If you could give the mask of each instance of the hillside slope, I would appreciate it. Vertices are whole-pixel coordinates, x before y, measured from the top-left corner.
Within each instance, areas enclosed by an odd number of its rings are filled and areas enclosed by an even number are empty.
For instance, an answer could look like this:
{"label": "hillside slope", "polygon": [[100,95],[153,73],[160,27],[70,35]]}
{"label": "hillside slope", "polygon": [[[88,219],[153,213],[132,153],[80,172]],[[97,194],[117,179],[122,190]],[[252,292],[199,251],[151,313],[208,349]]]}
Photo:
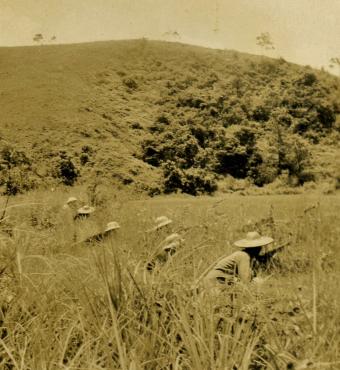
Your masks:
{"label": "hillside slope", "polygon": [[[282,60],[274,60],[228,51],[214,50],[179,44],[142,40],[103,42],[85,44],[7,48],[0,48],[0,95],[1,103],[0,134],[2,150],[7,145],[25,153],[30,160],[25,170],[31,172],[34,183],[53,183],[57,177],[55,169],[59,160],[70,158],[80,173],[77,181],[92,181],[95,175],[103,176],[115,183],[121,183],[136,189],[145,190],[156,186],[161,182],[162,172],[159,166],[150,165],[141,151],[141,144],[155,123],[161,121],[164,116],[169,120],[195,121],[208,117],[215,122],[222,122],[224,126],[243,125],[250,121],[265,128],[270,117],[271,102],[286,92],[289,101],[289,89],[295,81],[307,78],[306,85],[314,95],[327,102],[326,123],[321,125],[318,113],[312,133],[304,128],[298,128],[312,146],[314,166],[321,175],[334,172],[333,154],[338,154],[335,137],[340,128],[335,118],[340,111],[340,87],[339,80],[325,72],[290,64]],[[302,105],[297,107],[302,118],[311,111]],[[251,106],[252,110],[249,114],[241,104]],[[2,175],[9,169],[4,165]],[[329,114],[331,124],[327,127]]]}

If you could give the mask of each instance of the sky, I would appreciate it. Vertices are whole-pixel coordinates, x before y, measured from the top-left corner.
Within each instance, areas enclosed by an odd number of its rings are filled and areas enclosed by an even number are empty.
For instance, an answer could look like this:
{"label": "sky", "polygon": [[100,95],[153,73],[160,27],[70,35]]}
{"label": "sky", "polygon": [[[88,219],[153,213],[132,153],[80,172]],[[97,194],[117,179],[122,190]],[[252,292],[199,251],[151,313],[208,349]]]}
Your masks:
{"label": "sky", "polygon": [[[330,57],[340,57],[340,0],[0,0],[0,46],[17,46],[34,44],[33,37],[37,32],[43,34],[46,43],[67,43],[138,38],[142,37],[195,44],[214,48],[231,49],[257,54],[264,54],[275,57],[280,56],[291,62],[316,67],[328,67]],[[264,51],[256,43],[256,36],[268,31],[276,49],[271,51]],[[55,35],[56,41],[50,40]]]}

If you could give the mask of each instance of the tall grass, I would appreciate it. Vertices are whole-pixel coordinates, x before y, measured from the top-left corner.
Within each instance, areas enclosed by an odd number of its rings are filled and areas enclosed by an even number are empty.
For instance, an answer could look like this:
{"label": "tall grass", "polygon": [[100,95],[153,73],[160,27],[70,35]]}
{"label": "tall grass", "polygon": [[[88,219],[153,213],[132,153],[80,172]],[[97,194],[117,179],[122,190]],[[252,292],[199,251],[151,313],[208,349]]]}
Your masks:
{"label": "tall grass", "polygon": [[[307,198],[293,196],[280,197],[170,198],[133,202],[105,204],[88,220],[67,225],[63,221],[61,207],[66,196],[61,193],[34,193],[23,198],[11,199],[7,212],[9,218],[1,227],[1,265],[6,266],[0,277],[1,291],[0,368],[8,369],[268,369],[339,368],[340,329],[338,245],[339,229],[339,197]],[[272,275],[262,284],[252,284],[224,291],[219,294],[193,289],[193,283],[216,258],[232,251],[232,241],[243,236],[246,229],[252,226],[282,242],[289,238],[290,243],[271,270],[263,272],[264,276]],[[166,233],[177,230],[186,236],[184,245],[167,263],[150,274],[145,271],[145,264]],[[83,238],[100,229],[110,220],[118,220],[122,227],[111,239],[90,246],[74,243],[74,237]],[[155,217],[164,214],[174,220],[169,229],[154,233],[146,233]]]}

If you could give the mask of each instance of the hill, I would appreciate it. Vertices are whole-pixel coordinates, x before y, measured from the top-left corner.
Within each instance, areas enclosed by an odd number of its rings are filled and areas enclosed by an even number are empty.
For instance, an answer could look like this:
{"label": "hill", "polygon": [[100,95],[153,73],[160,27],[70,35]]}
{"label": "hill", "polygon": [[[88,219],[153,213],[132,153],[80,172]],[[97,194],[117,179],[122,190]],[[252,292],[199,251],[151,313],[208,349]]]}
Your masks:
{"label": "hill", "polygon": [[270,183],[280,176],[287,175],[292,185],[334,177],[339,135],[340,87],[339,79],[325,72],[289,63],[282,59],[277,60],[235,52],[141,39],[83,44],[6,48],[0,48],[1,106],[0,134],[1,144],[1,184],[5,192],[15,193],[36,186],[46,185],[51,186],[59,182],[94,184],[104,179],[114,184],[152,193],[181,190],[189,193],[210,192],[216,190],[216,181],[222,182],[227,177],[246,179],[260,186]]}

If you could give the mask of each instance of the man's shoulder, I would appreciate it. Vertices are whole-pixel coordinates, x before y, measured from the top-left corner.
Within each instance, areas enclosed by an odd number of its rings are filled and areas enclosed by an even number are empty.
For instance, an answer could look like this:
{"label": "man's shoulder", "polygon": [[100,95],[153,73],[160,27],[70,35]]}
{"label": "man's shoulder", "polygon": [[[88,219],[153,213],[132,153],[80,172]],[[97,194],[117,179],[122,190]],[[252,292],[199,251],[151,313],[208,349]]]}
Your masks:
{"label": "man's shoulder", "polygon": [[248,254],[246,252],[242,251],[236,251],[231,254],[222,258],[222,261],[238,261],[244,259],[248,259],[250,258]]}
{"label": "man's shoulder", "polygon": [[231,256],[236,259],[250,259],[250,257],[247,252],[241,251],[235,251]]}

